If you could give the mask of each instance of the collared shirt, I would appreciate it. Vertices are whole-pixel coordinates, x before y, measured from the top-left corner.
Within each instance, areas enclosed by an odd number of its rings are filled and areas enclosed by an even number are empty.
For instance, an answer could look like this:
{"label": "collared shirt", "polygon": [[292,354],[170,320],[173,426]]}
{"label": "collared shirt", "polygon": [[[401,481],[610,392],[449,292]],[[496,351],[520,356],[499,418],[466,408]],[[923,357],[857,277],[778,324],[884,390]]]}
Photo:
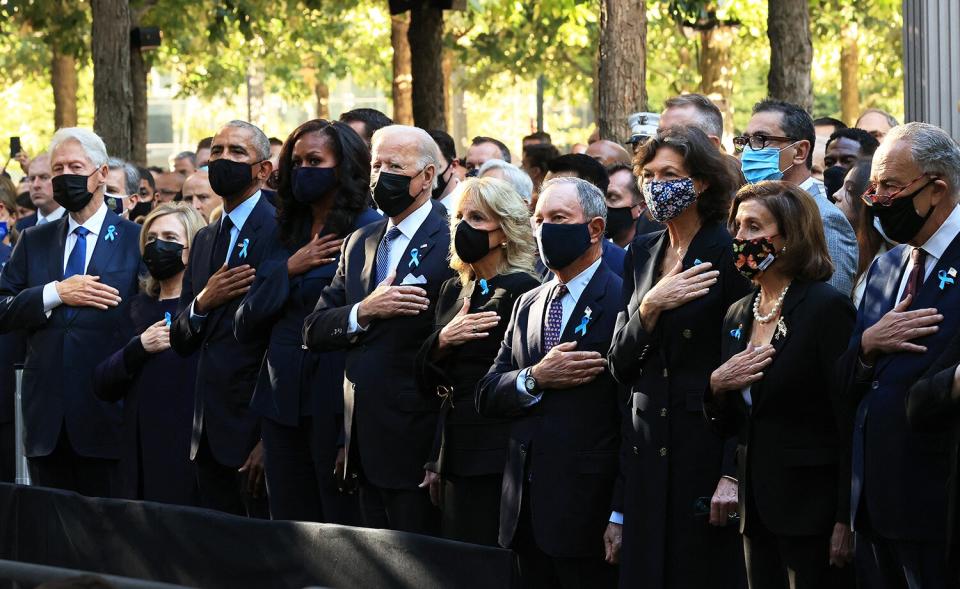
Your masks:
{"label": "collared shirt", "polygon": [[66,211],[63,207],[58,206],[55,210],[48,215],[45,216],[39,209],[36,210],[37,220],[36,225],[41,225],[47,223],[53,222],[63,217]]}
{"label": "collared shirt", "polygon": [[[403,258],[408,252],[408,247],[417,232],[428,217],[432,209],[433,203],[432,199],[428,199],[425,203],[411,213],[396,225],[392,219],[388,220],[385,235],[395,226],[401,231],[400,235],[394,239],[390,245],[389,254],[389,267],[392,271],[398,266]],[[356,303],[351,309],[348,319],[348,326],[347,333],[352,334],[358,331],[366,331],[366,328],[360,326],[357,319],[359,303]],[[373,272],[376,274],[376,267]]]}
{"label": "collared shirt", "polygon": [[456,180],[457,182],[454,188],[445,196],[438,201],[447,209],[448,214],[451,218],[455,216],[463,189],[463,183],[454,177],[450,181]]}
{"label": "collared shirt", "polygon": [[823,182],[818,180],[812,176],[811,176],[799,185],[799,187],[808,193],[814,196],[822,196],[826,199],[826,191]]}
{"label": "collared shirt", "polygon": [[[84,273],[86,273],[95,248],[108,210],[106,205],[102,205],[95,213],[82,224],[89,232],[85,238],[86,244],[84,266]],[[65,273],[69,257],[79,238],[74,232],[77,227],[82,226],[73,217],[69,215],[67,232],[63,254],[63,269]],[[48,313],[63,303],[56,289],[56,281],[45,284],[42,294],[44,306],[44,311]]]}
{"label": "collared shirt", "polygon": [[[955,206],[950,214],[944,222],[937,230],[921,247],[926,253],[924,268],[924,280],[927,279],[946,250],[960,232],[960,207]],[[911,257],[901,278],[895,301],[900,301],[910,274],[913,268],[913,263]]]}

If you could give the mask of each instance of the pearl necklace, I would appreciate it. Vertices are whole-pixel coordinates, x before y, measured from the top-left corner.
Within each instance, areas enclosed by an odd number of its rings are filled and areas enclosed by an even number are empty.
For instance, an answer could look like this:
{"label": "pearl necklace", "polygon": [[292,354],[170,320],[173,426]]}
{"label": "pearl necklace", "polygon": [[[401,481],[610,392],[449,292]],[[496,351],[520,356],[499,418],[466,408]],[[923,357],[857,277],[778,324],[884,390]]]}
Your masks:
{"label": "pearl necklace", "polygon": [[782,306],[785,297],[791,284],[789,282],[781,292],[769,314],[765,315],[760,315],[760,301],[762,293],[762,290],[758,293],[753,305],[753,313],[755,321],[764,324],[768,323],[777,316]]}

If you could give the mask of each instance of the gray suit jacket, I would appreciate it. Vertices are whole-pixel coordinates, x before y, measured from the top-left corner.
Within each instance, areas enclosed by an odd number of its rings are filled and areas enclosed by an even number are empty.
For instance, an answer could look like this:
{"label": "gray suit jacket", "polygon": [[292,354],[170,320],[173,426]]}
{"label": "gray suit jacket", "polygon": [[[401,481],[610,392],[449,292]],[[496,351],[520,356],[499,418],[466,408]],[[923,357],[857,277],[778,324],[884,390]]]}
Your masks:
{"label": "gray suit jacket", "polygon": [[818,206],[823,222],[827,248],[834,266],[834,273],[828,282],[844,295],[850,295],[853,290],[858,262],[858,244],[855,233],[850,223],[840,209],[827,198],[822,184],[814,181],[807,189],[808,193],[812,195]]}

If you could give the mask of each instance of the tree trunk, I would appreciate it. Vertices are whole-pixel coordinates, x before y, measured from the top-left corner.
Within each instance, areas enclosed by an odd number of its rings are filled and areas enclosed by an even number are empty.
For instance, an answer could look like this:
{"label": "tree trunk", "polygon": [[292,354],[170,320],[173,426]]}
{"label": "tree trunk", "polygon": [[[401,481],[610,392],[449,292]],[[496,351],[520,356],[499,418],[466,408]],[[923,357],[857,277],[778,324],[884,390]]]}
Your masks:
{"label": "tree trunk", "polygon": [[411,57],[412,89],[412,108],[414,125],[426,129],[446,130],[445,103],[445,93],[442,62],[443,12],[429,0],[419,0],[412,5],[408,35]]}
{"label": "tree trunk", "polygon": [[132,116],[133,94],[131,86],[130,55],[130,21],[129,4],[127,0],[91,0],[92,16],[91,42],[94,71],[94,129],[104,141],[110,155],[124,159],[131,158],[132,138]]}
{"label": "tree trunk", "polygon": [[411,60],[410,45],[408,37],[409,25],[409,13],[391,16],[391,42],[393,50],[393,82],[392,86],[393,108],[393,119],[396,124],[413,125],[413,110]]}
{"label": "tree trunk", "polygon": [[647,101],[645,81],[646,33],[646,13],[645,0],[601,0],[598,111],[598,126],[600,138],[621,142],[631,137],[627,117],[632,113],[645,110]]}
{"label": "tree trunk", "polygon": [[813,104],[813,97],[811,71],[813,52],[811,38],[808,0],[778,0],[768,2],[768,23],[767,32],[770,43],[770,68],[768,76],[768,93],[770,97],[796,104],[811,112]]}
{"label": "tree trunk", "polygon": [[841,26],[841,118],[847,124],[852,126],[859,115],[860,108],[858,78],[858,28],[856,22],[846,22]]}
{"label": "tree trunk", "polygon": [[140,166],[146,166],[147,160],[148,126],[148,77],[151,66],[144,58],[140,49],[131,47],[130,62],[130,73],[133,98],[132,125],[132,145],[130,161]]}
{"label": "tree trunk", "polygon": [[330,93],[330,88],[325,82],[319,79],[321,76],[318,71],[318,79],[314,86],[314,90],[317,102],[317,118],[321,119],[330,120],[330,111],[329,107]]}
{"label": "tree trunk", "polygon": [[732,136],[734,128],[733,123],[734,108],[732,95],[736,67],[730,60],[730,50],[736,37],[736,27],[722,24],[700,31],[700,44],[699,69],[701,76],[700,91],[714,102],[722,112],[724,120],[724,136]]}
{"label": "tree trunk", "polygon": [[55,128],[72,127],[76,126],[78,118],[77,109],[77,66],[75,57],[61,54],[55,48],[51,47],[53,54],[51,65],[51,82],[54,98],[54,110]]}

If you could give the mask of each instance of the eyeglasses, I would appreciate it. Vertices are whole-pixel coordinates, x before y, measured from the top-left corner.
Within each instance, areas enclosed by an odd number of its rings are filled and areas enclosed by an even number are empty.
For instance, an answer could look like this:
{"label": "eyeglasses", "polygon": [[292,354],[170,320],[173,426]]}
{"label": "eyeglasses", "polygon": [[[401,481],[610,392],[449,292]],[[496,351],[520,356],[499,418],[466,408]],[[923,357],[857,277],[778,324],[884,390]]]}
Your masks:
{"label": "eyeglasses", "polygon": [[[918,176],[903,186],[887,194],[878,194],[879,185],[875,182],[871,182],[867,187],[861,198],[867,206],[890,206],[893,200],[900,198],[902,193],[913,184],[927,175],[925,173]],[[934,178],[929,182],[912,194],[911,196],[915,196],[936,179]]]}
{"label": "eyeglasses", "polygon": [[788,137],[759,134],[750,135],[746,135],[738,136],[733,138],[733,144],[738,152],[743,150],[748,146],[754,150],[759,150],[767,147],[770,142],[785,142],[783,141],[797,142],[792,138]]}

